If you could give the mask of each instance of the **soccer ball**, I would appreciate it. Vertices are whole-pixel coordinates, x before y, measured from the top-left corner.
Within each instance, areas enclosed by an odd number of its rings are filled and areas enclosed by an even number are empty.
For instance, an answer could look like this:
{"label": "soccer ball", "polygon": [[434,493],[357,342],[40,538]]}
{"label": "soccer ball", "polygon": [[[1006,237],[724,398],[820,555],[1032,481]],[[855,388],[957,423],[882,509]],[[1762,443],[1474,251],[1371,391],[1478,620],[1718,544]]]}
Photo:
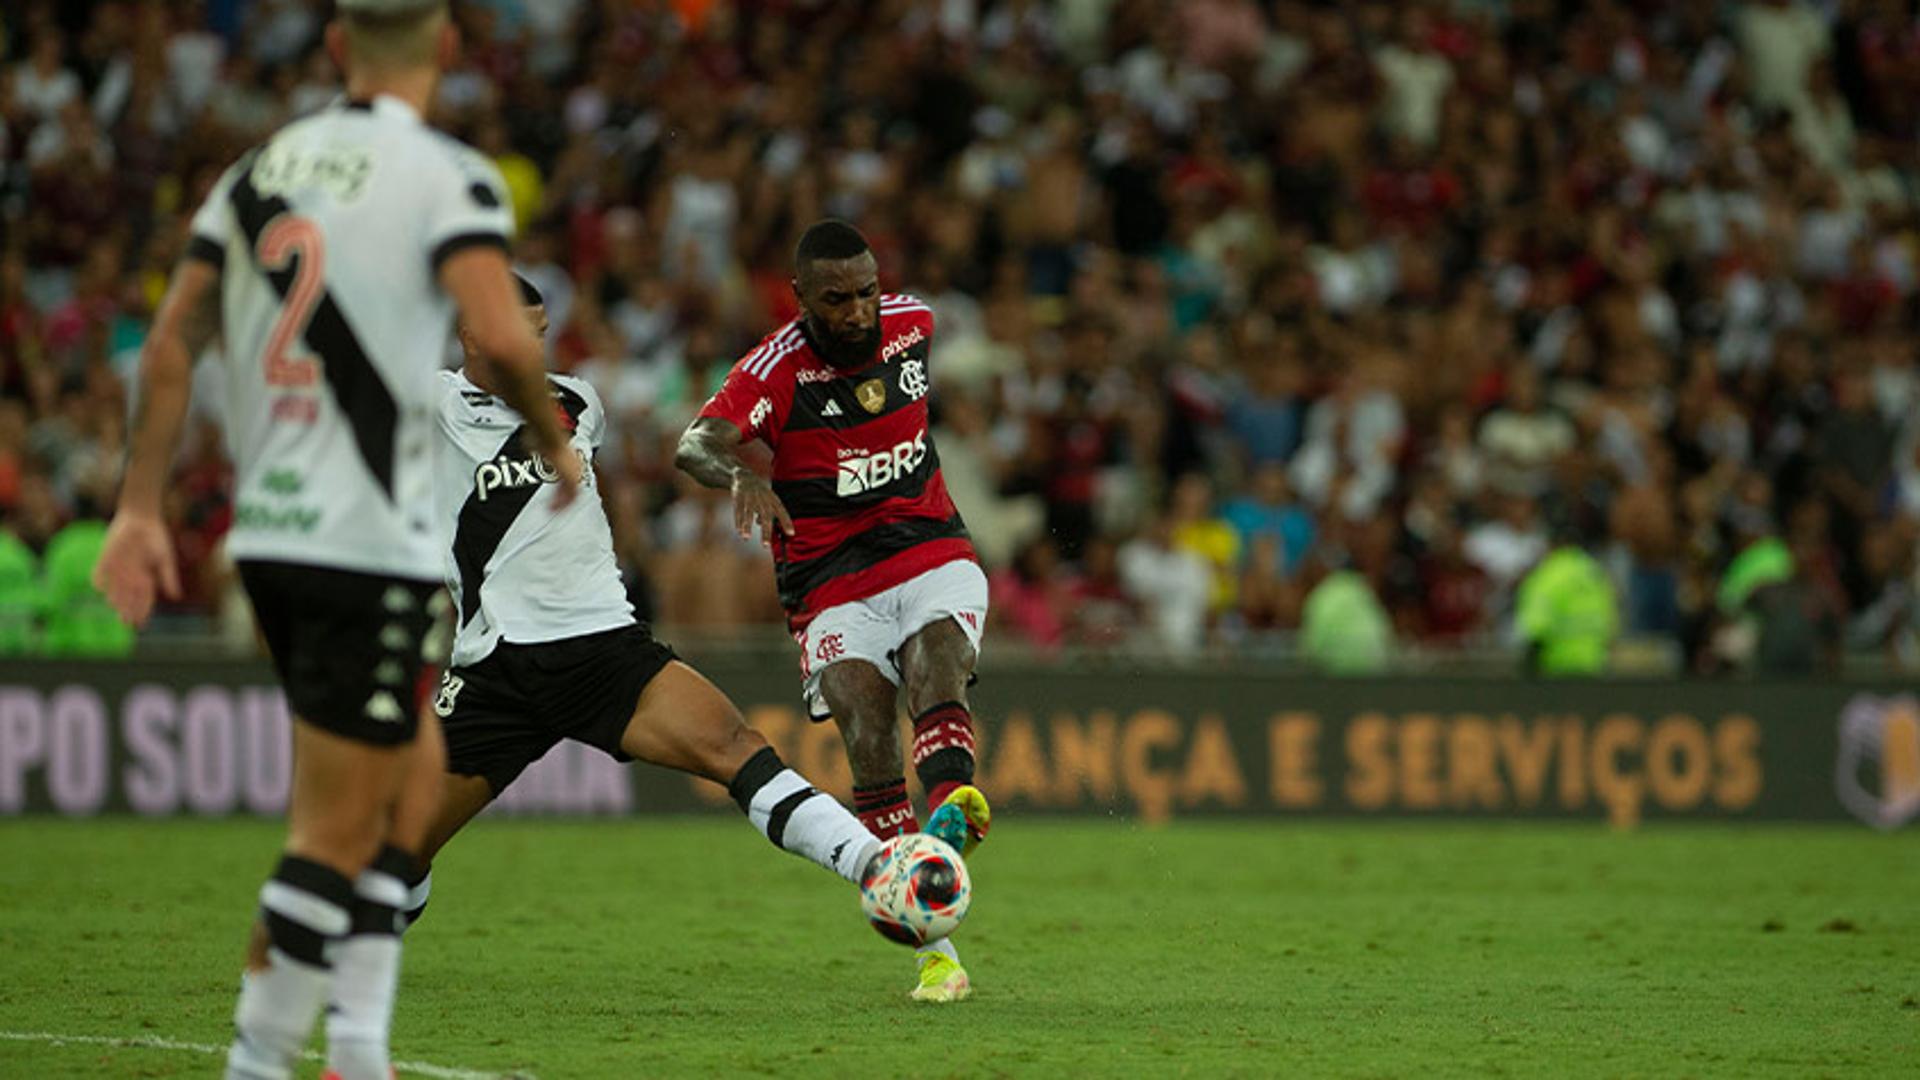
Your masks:
{"label": "soccer ball", "polygon": [[943,840],[924,834],[910,832],[885,841],[861,882],[861,904],[866,917],[881,935],[902,945],[917,946],[944,938],[957,928],[968,912],[971,896],[968,873],[958,853]]}

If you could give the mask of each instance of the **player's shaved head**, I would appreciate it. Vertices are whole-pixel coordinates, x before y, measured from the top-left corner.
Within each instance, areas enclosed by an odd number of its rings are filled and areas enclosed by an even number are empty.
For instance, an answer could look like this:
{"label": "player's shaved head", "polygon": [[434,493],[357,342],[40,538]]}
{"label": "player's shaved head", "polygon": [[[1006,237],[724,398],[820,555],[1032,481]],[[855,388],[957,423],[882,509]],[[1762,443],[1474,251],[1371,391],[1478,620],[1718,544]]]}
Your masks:
{"label": "player's shaved head", "polygon": [[870,245],[857,228],[840,219],[823,219],[808,228],[802,235],[795,248],[794,265],[796,277],[802,276],[817,262],[853,259],[871,252]]}
{"label": "player's shaved head", "polygon": [[346,62],[356,71],[387,73],[434,65],[441,60],[448,23],[446,4],[436,2],[392,13],[342,9],[339,21],[347,52]]}
{"label": "player's shaved head", "polygon": [[877,262],[864,236],[852,225],[836,219],[825,219],[806,229],[795,248],[793,285],[812,344],[829,364],[844,369],[857,369],[873,362],[880,345],[879,291]]}
{"label": "player's shaved head", "polygon": [[872,257],[871,248],[863,234],[849,223],[836,219],[824,219],[807,228],[797,243],[794,258],[794,278],[797,291],[803,294],[817,290],[821,269],[850,270],[857,276],[862,269],[870,264],[877,275],[877,266]]}

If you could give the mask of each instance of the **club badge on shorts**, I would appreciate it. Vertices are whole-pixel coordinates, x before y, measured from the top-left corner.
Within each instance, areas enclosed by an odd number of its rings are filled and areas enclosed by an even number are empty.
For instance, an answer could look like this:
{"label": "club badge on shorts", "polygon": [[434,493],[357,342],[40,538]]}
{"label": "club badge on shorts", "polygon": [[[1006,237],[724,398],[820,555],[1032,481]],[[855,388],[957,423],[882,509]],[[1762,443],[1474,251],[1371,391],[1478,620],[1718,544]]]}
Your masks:
{"label": "club badge on shorts", "polygon": [[881,379],[875,378],[859,384],[854,393],[859,404],[871,414],[878,414],[885,407],[887,396],[885,385]]}

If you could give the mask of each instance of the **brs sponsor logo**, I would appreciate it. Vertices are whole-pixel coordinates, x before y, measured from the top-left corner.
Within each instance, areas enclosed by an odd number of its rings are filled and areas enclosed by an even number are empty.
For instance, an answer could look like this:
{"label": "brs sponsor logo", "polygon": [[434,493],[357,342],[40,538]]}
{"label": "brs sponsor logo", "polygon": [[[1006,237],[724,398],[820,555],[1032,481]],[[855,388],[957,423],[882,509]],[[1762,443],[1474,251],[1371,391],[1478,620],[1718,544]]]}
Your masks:
{"label": "brs sponsor logo", "polygon": [[796,376],[796,381],[801,384],[809,384],[831,382],[839,377],[838,373],[831,370],[812,368],[800,370]]}
{"label": "brs sponsor logo", "polygon": [[843,497],[859,495],[884,486],[895,480],[916,472],[929,455],[924,430],[911,441],[898,443],[890,449],[871,454],[861,451],[852,451],[853,456],[840,461],[838,469],[837,494]]}
{"label": "brs sponsor logo", "polygon": [[[558,473],[544,457],[536,453],[526,458],[514,458],[503,455],[479,465],[475,471],[475,485],[476,497],[483,502],[493,493],[501,489],[532,487],[557,481]],[[583,485],[591,487],[593,480],[591,462],[585,452],[576,448],[572,451],[579,456],[583,465]]]}
{"label": "brs sponsor logo", "polygon": [[923,331],[919,326],[915,326],[906,333],[894,338],[886,343],[881,350],[880,358],[883,363],[891,360],[901,352],[925,340]]}

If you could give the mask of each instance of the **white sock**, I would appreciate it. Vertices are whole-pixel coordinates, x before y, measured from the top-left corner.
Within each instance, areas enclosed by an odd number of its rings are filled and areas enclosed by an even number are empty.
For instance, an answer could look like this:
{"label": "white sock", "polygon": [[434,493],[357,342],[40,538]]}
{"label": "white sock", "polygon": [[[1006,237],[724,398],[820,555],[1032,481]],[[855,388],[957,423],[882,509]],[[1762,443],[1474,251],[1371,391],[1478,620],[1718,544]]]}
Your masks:
{"label": "white sock", "polygon": [[927,943],[916,950],[916,954],[930,951],[939,953],[956,963],[959,963],[959,957],[956,949],[951,942],[950,938],[944,938]]}
{"label": "white sock", "polygon": [[802,856],[858,885],[865,864],[881,842],[862,823],[834,798],[817,790],[801,776],[783,765],[771,749],[764,749],[744,766],[729,788],[755,828],[780,848]]}
{"label": "white sock", "polygon": [[332,972],[300,963],[271,949],[268,970],[245,972],[235,1017],[236,1037],[228,1052],[226,1080],[287,1080],[311,1030],[314,1018],[328,997]]}
{"label": "white sock", "polygon": [[390,1080],[389,1035],[400,964],[400,910],[409,895],[400,875],[406,873],[412,858],[390,847],[356,882],[357,901],[351,932],[335,949],[332,997],[326,1023],[329,1068],[344,1080]]}
{"label": "white sock", "polygon": [[350,925],[351,884],[337,872],[319,864],[289,854],[261,890],[261,910],[269,941],[266,969],[245,972],[235,1014],[236,1037],[229,1051],[226,1073],[228,1080],[286,1080],[307,1039],[316,1016],[327,1001],[333,977],[328,954]]}

